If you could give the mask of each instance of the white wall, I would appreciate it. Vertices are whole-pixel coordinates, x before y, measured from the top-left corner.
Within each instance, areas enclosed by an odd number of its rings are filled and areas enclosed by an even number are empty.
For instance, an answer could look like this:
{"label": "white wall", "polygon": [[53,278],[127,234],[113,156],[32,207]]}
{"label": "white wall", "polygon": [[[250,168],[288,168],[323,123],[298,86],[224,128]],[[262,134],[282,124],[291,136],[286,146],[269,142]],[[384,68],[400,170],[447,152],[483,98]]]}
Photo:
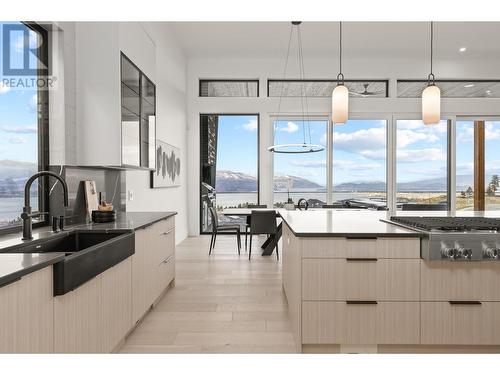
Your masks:
{"label": "white wall", "polygon": [[127,211],[177,211],[176,222],[176,241],[179,242],[187,236],[188,230],[187,199],[188,172],[187,165],[187,157],[186,90],[186,60],[180,47],[173,36],[168,25],[156,23],[149,23],[144,26],[156,46],[156,70],[154,74],[157,93],[157,107],[156,114],[157,138],[180,148],[182,159],[181,172],[183,179],[180,187],[149,189],[150,179],[148,172],[140,171],[127,171],[127,190],[133,191],[133,201],[127,201]]}
{"label": "white wall", "polygon": [[[187,160],[186,89],[186,60],[167,23],[143,23],[131,22],[123,23],[101,22],[83,23],[63,22],[55,25],[53,34],[59,36],[62,45],[54,55],[61,63],[58,73],[63,83],[58,91],[52,94],[51,113],[51,164],[84,165],[120,165],[120,92],[119,71],[120,51],[124,52],[156,85],[157,92],[156,125],[157,137],[181,149],[183,161]],[[133,192],[133,201],[127,201],[127,211],[177,211],[176,224],[176,241],[180,243],[187,235],[187,177],[182,182],[182,186],[162,189],[150,189],[149,171],[126,171],[126,188]],[[187,176],[187,162],[182,164],[182,175]],[[111,147],[103,152],[103,147],[108,141]]]}
{"label": "white wall", "polygon": [[[199,113],[260,113],[260,178],[259,183],[261,203],[270,205],[272,201],[271,190],[273,175],[273,163],[272,154],[265,149],[272,144],[272,130],[270,117],[277,112],[278,98],[266,98],[268,78],[283,78],[283,60],[266,58],[239,59],[229,58],[190,58],[188,62],[187,79],[188,146],[189,158],[188,162],[189,229],[190,235],[199,235]],[[374,58],[367,56],[343,60],[345,79],[388,79],[390,87],[390,98],[350,99],[350,115],[377,114],[386,118],[395,114],[420,115],[420,99],[396,99],[396,79],[426,79],[429,67],[428,55],[421,59],[395,58]],[[499,61],[489,58],[480,60],[462,59],[458,55],[456,59],[435,61],[434,70],[437,79],[500,79]],[[261,98],[198,98],[198,82],[199,78],[259,78]],[[500,115],[500,99],[442,99],[442,115]],[[309,59],[305,56],[306,78],[335,79],[339,62],[331,59]],[[309,113],[329,116],[331,103],[328,98],[309,98]],[[282,101],[281,114],[296,114],[300,112],[300,98],[287,98]],[[287,78],[298,78],[298,69],[295,63],[290,63]]]}

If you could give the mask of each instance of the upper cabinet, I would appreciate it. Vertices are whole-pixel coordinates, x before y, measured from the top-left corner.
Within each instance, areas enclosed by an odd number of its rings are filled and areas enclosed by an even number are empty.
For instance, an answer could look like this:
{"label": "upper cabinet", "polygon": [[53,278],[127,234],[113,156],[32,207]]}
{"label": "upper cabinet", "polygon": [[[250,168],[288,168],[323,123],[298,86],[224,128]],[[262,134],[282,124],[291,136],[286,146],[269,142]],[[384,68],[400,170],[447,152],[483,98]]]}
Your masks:
{"label": "upper cabinet", "polygon": [[151,169],[155,167],[155,136],[156,132],[155,119],[156,88],[149,78],[126,56],[122,52],[121,57],[121,119],[122,165],[127,166],[149,168]]}
{"label": "upper cabinet", "polygon": [[[77,164],[83,166],[100,166],[146,168],[151,169],[155,167],[155,105],[156,89],[153,83],[156,76],[156,48],[150,34],[142,23],[132,22],[117,23],[99,22],[77,22],[75,26],[75,94],[76,128]],[[69,75],[64,79],[72,79]]]}

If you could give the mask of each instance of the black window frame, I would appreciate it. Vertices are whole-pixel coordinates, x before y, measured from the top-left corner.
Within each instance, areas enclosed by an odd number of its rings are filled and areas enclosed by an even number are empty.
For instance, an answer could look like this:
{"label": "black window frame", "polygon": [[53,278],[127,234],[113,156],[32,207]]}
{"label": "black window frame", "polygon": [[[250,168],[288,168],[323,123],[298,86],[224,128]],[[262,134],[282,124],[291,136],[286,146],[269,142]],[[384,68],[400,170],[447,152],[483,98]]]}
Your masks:
{"label": "black window frame", "polygon": [[[201,144],[202,134],[202,117],[205,116],[257,116],[257,205],[260,205],[260,151],[261,147],[260,142],[260,113],[199,113],[199,126],[200,142],[199,171],[199,192],[198,197],[201,198],[202,194],[202,184],[201,184],[203,176],[202,174],[203,158],[203,145]],[[203,232],[203,218],[202,203],[200,199],[199,206],[199,234],[211,234],[211,232]]]}
{"label": "black window frame", "polygon": [[[267,90],[266,97],[274,97],[279,98],[279,96],[269,96],[270,87],[270,83],[275,82],[322,82],[335,83],[338,81],[335,79],[267,79]],[[343,81],[346,83],[353,82],[353,83],[362,82],[378,82],[385,83],[385,94],[384,98],[389,98],[389,79],[347,79]],[[309,98],[325,98],[329,96],[323,96],[321,97],[317,96]],[[299,96],[286,96],[289,97],[301,97]]]}
{"label": "black window frame", "polygon": [[[236,98],[256,98],[260,97],[260,83],[259,79],[199,79],[199,87],[198,96],[204,98],[214,98],[212,97],[227,98],[231,97]],[[246,83],[253,82],[257,84],[257,95],[255,96],[206,96],[202,95],[202,84],[205,82],[231,82]]]}
{"label": "black window frame", "polygon": [[[37,124],[38,148],[38,171],[48,170],[50,161],[49,142],[49,95],[48,90],[39,87],[37,91],[37,115],[38,119]],[[42,39],[41,47],[38,49],[39,53],[38,58],[46,67],[50,72],[49,45],[49,34],[47,30],[38,23],[31,21],[22,21],[21,23],[38,34]],[[49,195],[49,179],[47,175],[38,179],[38,212],[50,212]],[[19,231],[23,227],[19,221],[19,224],[0,227],[0,234],[14,233]],[[32,223],[35,228],[49,225],[49,215],[42,215],[37,222]]]}

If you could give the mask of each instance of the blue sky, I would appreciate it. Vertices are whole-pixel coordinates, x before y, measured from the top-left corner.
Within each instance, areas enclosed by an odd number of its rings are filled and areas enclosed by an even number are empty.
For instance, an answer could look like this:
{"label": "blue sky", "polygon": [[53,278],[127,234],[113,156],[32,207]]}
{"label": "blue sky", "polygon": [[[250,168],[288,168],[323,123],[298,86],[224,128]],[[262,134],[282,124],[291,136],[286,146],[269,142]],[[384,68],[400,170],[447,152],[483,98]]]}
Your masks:
{"label": "blue sky", "polygon": [[[37,116],[36,109],[37,97],[36,90],[32,89],[26,89],[10,88],[2,83],[2,78],[13,78],[3,76],[3,58],[0,58],[0,160],[6,159],[33,162],[37,162]],[[11,66],[18,67],[22,66],[22,54],[23,40],[20,33],[11,33]],[[0,54],[3,54],[3,26],[7,22],[0,22]],[[34,66],[31,60],[29,65]],[[31,44],[35,41],[31,39]]]}
{"label": "blue sky", "polygon": [[258,116],[219,116],[218,126],[217,165],[217,170],[229,170],[235,172],[241,172],[253,176],[257,176],[258,144],[258,135],[257,131],[258,127]]}

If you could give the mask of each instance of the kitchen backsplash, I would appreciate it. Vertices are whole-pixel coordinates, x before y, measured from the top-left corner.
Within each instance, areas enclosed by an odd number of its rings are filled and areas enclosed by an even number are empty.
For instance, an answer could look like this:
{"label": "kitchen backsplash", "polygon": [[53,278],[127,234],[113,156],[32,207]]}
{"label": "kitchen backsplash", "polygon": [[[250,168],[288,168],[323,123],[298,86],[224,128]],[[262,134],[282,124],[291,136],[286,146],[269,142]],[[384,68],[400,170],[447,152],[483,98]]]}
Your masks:
{"label": "kitchen backsplash", "polygon": [[66,223],[69,224],[86,222],[86,209],[84,191],[82,180],[95,180],[97,191],[103,193],[103,197],[108,203],[112,203],[116,211],[125,211],[126,202],[125,189],[125,171],[121,170],[101,167],[50,166],[50,170],[61,175],[66,181],[68,186],[69,206],[64,208],[62,196],[62,189],[58,183],[54,186],[57,181],[51,177],[49,187],[52,191],[50,195],[50,214],[56,216],[63,215],[67,218]]}

